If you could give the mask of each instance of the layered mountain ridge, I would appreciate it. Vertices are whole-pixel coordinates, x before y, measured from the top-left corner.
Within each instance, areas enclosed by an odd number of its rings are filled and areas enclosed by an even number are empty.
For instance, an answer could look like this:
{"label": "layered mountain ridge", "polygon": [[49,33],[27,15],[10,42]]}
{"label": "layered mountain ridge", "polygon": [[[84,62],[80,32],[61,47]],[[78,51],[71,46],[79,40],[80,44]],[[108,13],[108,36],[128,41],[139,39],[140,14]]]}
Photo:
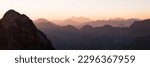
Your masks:
{"label": "layered mountain ridge", "polygon": [[[51,23],[46,25],[48,27],[46,28],[44,27],[39,24],[37,24],[37,27],[41,30],[46,34],[47,34],[48,38],[52,38],[51,39],[56,49],[76,49],[89,49],[108,50],[110,49],[111,50],[135,49],[139,50],[140,49],[150,49],[150,20],[148,19],[145,20],[137,21],[130,22],[133,23],[128,27],[115,27],[111,25],[107,25],[107,24],[103,26],[94,27],[91,25],[86,25],[84,26],[80,29],[78,29],[72,25],[63,26],[59,26],[53,25]],[[45,24],[41,22],[41,24]],[[48,21],[47,23],[49,23]]]}

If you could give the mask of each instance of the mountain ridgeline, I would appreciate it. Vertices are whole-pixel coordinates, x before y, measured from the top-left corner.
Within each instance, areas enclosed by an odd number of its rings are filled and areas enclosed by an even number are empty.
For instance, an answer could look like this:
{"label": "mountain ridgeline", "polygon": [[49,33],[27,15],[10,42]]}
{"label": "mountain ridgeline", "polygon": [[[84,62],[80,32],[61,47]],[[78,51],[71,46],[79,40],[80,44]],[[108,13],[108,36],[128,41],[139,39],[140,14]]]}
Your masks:
{"label": "mountain ridgeline", "polygon": [[[35,22],[35,23],[38,29],[42,30],[48,37],[53,42],[53,46],[57,49],[69,49],[73,50],[78,49],[83,49],[104,50],[150,50],[150,19],[137,21],[130,22],[130,26],[126,27],[115,27],[111,25],[106,25],[94,27],[91,25],[84,25],[81,29],[77,29],[77,28],[71,25],[64,26],[60,26],[53,23],[49,21],[45,21],[42,18],[43,21],[41,22],[36,22],[40,20],[42,20],[40,19],[36,21]],[[100,23],[97,21],[96,21],[96,22]],[[128,21],[127,23],[129,23]]]}
{"label": "mountain ridgeline", "polygon": [[6,12],[3,17],[0,21],[0,49],[3,50],[51,50],[55,48],[53,47],[51,42],[47,37],[46,35],[36,28],[36,27],[32,21],[32,20],[28,19],[30,18],[23,14],[21,14],[13,10],[10,10]]}
{"label": "mountain ridgeline", "polygon": [[117,18],[105,20],[91,20],[87,18],[79,17],[71,17],[73,18],[69,18],[65,20],[53,20],[51,21],[57,25],[61,26],[72,25],[77,28],[79,29],[86,25],[90,25],[94,27],[98,27],[106,25],[110,25],[114,27],[128,27],[135,21],[139,21],[140,19],[133,18],[129,19]]}
{"label": "mountain ridgeline", "polygon": [[[81,17],[80,18],[76,18],[74,17],[70,19],[63,21],[66,25],[64,26],[57,25],[52,22],[49,21],[41,18],[33,22],[30,18],[23,14],[21,14],[13,10],[8,10],[0,20],[0,49],[3,50],[51,50],[55,49],[70,50],[86,50],[90,49],[97,50],[150,50],[150,19],[142,20],[134,19],[122,20],[116,20],[118,21],[111,20],[107,21],[103,20],[91,21],[90,19]],[[79,21],[75,21],[79,19],[81,20]],[[69,21],[70,25],[67,25]],[[75,26],[71,25],[74,24]],[[84,22],[86,23],[81,23]]]}

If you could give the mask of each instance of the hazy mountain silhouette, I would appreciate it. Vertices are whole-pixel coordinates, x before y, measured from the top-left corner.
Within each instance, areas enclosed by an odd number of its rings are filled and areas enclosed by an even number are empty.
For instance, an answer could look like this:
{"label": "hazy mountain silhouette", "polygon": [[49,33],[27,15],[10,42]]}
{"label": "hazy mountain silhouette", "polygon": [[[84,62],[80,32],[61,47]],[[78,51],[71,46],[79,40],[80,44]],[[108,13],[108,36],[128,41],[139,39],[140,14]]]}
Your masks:
{"label": "hazy mountain silhouette", "polygon": [[41,29],[47,29],[59,27],[59,26],[55,24],[50,21],[47,20],[43,18],[41,18],[34,21],[34,22],[37,27]]}
{"label": "hazy mountain silhouette", "polygon": [[10,10],[6,12],[3,17],[0,21],[0,49],[13,49],[17,50],[17,49],[21,50],[25,50],[30,49],[28,50],[39,49],[54,49],[51,42],[46,36],[46,35],[36,28],[37,27],[33,24],[32,20],[28,19],[30,18],[23,14],[21,14],[13,10]]}
{"label": "hazy mountain silhouette", "polygon": [[58,24],[56,25],[64,26],[68,25],[72,25],[77,28],[79,29],[86,25],[90,25],[94,27],[97,27],[107,25],[112,25],[114,27],[128,27],[135,21],[139,21],[139,19],[127,19],[117,18],[106,20],[91,20],[87,18],[81,17],[71,17],[71,18],[64,20],[54,20],[51,22]]}
{"label": "hazy mountain silhouette", "polygon": [[[48,21],[50,22],[45,23],[41,22],[39,23],[35,22],[35,25],[37,25],[37,29],[38,28],[46,34],[47,34],[48,38],[50,38],[53,43],[54,48],[55,47],[56,47],[60,48],[58,47],[62,48],[62,46],[65,50],[66,49],[70,48],[71,50],[71,45],[68,45],[67,40],[70,38],[76,37],[74,36],[78,34],[76,34],[78,30],[79,29],[77,29],[73,26],[72,25],[62,26],[55,25],[51,24],[53,22]],[[46,25],[46,27],[42,26],[45,25]]]}
{"label": "hazy mountain silhouette", "polygon": [[77,29],[81,23],[78,22],[71,19],[67,19],[65,20],[55,20],[51,21],[58,25],[61,26],[73,25],[73,27],[74,25]]}
{"label": "hazy mountain silhouette", "polygon": [[80,25],[80,23],[88,22],[93,21],[88,18],[82,17],[72,17],[64,20],[53,20],[52,22],[56,23],[56,24],[61,26],[72,25],[76,26]]}
{"label": "hazy mountain silhouette", "polygon": [[[111,49],[115,50],[122,49],[150,49],[149,45],[150,37],[149,39],[150,33],[150,20],[136,21],[132,19],[129,19],[133,21],[131,25],[127,27],[115,27],[110,24],[110,25],[107,24],[102,26],[94,27],[91,25],[85,25],[80,29],[78,29],[71,25],[65,26],[60,26],[56,25],[54,28],[52,24],[48,24],[50,28],[47,29],[39,28],[41,30],[46,34],[47,34],[50,39],[51,39],[53,43],[55,48],[58,49],[108,49],[106,50]],[[109,23],[108,20],[107,22]],[[114,21],[113,23],[115,23]],[[128,26],[128,23],[127,24]]]}
{"label": "hazy mountain silhouette", "polygon": [[93,21],[91,19],[83,17],[70,17],[72,18],[68,18],[74,21],[79,23],[83,23]]}
{"label": "hazy mountain silhouette", "polygon": [[107,25],[112,25],[114,27],[128,27],[135,21],[139,21],[139,19],[129,19],[125,20],[127,19],[123,19],[119,18],[121,19],[117,18],[115,19],[103,20],[99,20],[88,22],[82,24],[82,26],[86,25],[90,25],[94,27],[97,27]]}

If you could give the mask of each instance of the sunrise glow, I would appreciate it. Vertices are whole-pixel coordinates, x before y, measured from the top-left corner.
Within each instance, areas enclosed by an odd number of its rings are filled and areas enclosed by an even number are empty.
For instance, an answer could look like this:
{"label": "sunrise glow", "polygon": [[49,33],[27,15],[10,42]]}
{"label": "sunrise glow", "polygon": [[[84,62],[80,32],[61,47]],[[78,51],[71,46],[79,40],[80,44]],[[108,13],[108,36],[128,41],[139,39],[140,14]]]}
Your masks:
{"label": "sunrise glow", "polygon": [[121,18],[138,18],[143,19],[150,18],[150,0],[0,0],[0,17],[2,17],[5,12],[10,9],[13,9],[21,13],[23,13],[29,16],[31,19],[44,18],[51,20],[58,19],[63,19],[68,18],[73,16],[80,17],[85,17],[93,19],[104,19],[120,17]]}

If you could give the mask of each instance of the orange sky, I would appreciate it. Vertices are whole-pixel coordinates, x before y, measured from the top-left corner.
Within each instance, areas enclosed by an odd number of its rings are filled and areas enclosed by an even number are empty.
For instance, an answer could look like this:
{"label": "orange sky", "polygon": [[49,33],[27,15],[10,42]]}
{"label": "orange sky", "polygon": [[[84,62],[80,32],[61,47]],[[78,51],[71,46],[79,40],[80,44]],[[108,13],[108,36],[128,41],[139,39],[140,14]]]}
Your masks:
{"label": "orange sky", "polygon": [[29,16],[32,20],[39,18],[45,18],[49,20],[61,19],[65,19],[73,16],[80,17],[85,17],[93,19],[106,19],[119,17],[122,18],[138,18],[143,19],[150,18],[150,0],[0,0],[0,17],[2,17],[5,12],[10,9],[13,9],[21,13],[23,13]]}

